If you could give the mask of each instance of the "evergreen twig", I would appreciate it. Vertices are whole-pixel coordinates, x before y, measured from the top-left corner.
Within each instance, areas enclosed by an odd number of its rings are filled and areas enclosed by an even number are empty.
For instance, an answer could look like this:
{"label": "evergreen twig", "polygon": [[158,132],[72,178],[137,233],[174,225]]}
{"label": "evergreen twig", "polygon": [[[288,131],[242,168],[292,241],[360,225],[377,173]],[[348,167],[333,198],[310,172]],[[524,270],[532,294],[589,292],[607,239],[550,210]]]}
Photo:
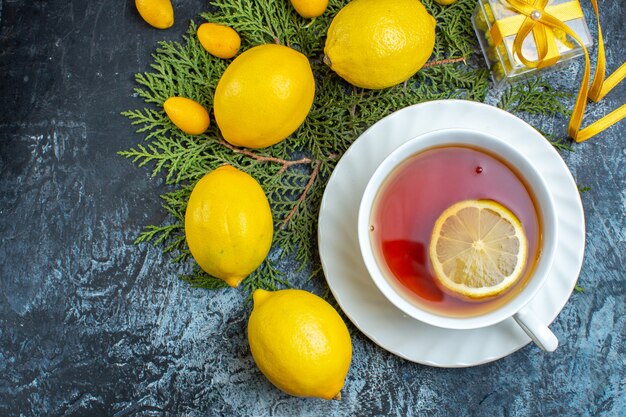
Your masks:
{"label": "evergreen twig", "polygon": [[510,112],[523,112],[535,115],[550,115],[559,113],[564,115],[568,115],[572,112],[562,103],[567,99],[571,97],[571,93],[566,92],[555,89],[550,83],[541,78],[533,78],[524,82],[520,82],[510,85],[502,95],[498,104],[499,107]]}
{"label": "evergreen twig", "polygon": [[[432,0],[423,0],[424,5],[437,20],[436,43],[431,59],[424,68],[402,85],[382,90],[365,90],[349,86],[322,62],[326,31],[332,18],[349,0],[330,0],[326,13],[313,20],[304,19],[297,14],[289,2],[281,0],[250,1],[246,0],[216,0],[211,2],[211,12],[201,13],[203,20],[229,25],[242,36],[242,51],[259,44],[276,42],[299,50],[309,58],[316,80],[316,97],[310,112],[302,126],[289,138],[269,148],[258,150],[241,149],[224,142],[214,122],[202,136],[189,136],[177,129],[162,111],[162,103],[173,95],[189,97],[211,110],[216,84],[229,62],[211,56],[202,48],[195,34],[198,26],[192,21],[181,42],[159,42],[149,72],[136,74],[136,94],[147,107],[122,113],[144,138],[144,142],[119,153],[141,167],[151,167],[153,176],[162,175],[173,190],[161,196],[168,216],[164,224],[147,226],[135,242],[159,245],[173,262],[189,262],[193,273],[180,277],[192,286],[213,289],[224,288],[227,284],[203,272],[191,258],[184,236],[184,217],[187,201],[194,185],[201,177],[222,164],[228,163],[252,175],[261,183],[269,199],[276,227],[272,250],[260,268],[243,281],[242,286],[250,295],[255,288],[273,289],[290,286],[280,268],[287,259],[295,260],[303,271],[309,265],[310,280],[322,274],[316,250],[316,227],[319,207],[325,186],[339,158],[363,131],[386,115],[409,105],[430,100],[453,98],[484,101],[488,88],[488,71],[476,59],[477,47],[470,19],[475,7],[474,0],[461,0],[450,6],[441,7]],[[534,81],[503,94],[500,106],[511,111],[541,114],[566,111],[560,101],[564,96],[541,81]]]}

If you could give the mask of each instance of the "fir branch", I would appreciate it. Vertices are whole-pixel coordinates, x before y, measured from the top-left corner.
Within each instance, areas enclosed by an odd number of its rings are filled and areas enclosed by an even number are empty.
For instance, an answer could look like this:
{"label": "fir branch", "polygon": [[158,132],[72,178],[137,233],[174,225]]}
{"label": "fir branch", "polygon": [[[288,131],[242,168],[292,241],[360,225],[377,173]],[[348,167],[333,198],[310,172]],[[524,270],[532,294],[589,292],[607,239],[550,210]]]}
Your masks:
{"label": "fir branch", "polygon": [[460,58],[443,59],[434,61],[430,61],[424,64],[423,68],[426,68],[434,66],[447,64],[461,62],[466,63],[466,58],[462,57],[458,57]]}
{"label": "fir branch", "polygon": [[320,161],[316,160],[313,164],[313,170],[307,183],[300,196],[297,200],[293,207],[289,212],[283,221],[281,228],[284,230],[289,221],[297,211],[301,204],[306,198],[308,193],[315,181],[319,173]]}
{"label": "fir branch", "polygon": [[572,140],[568,140],[560,138],[558,139],[549,139],[549,142],[557,149],[563,151],[573,152],[574,150],[570,144]]}
{"label": "fir branch", "polygon": [[[324,188],[339,158],[363,131],[385,116],[401,108],[423,101],[448,98],[461,98],[483,101],[488,89],[488,71],[475,61],[476,44],[470,19],[475,6],[474,0],[460,0],[453,5],[442,7],[430,0],[423,0],[424,5],[437,20],[436,44],[430,62],[405,84],[382,90],[364,90],[350,86],[322,62],[326,31],[332,19],[348,0],[330,0],[326,13],[314,20],[304,19],[297,14],[289,2],[282,0],[247,1],[243,0],[215,0],[210,5],[211,12],[201,14],[202,20],[229,25],[241,35],[243,51],[259,44],[276,42],[298,49],[309,58],[316,80],[315,100],[303,125],[289,138],[269,148],[251,150],[234,147],[223,140],[216,125],[212,124],[202,136],[188,136],[172,125],[162,109],[163,102],[172,95],[190,97],[211,110],[216,84],[230,61],[208,55],[196,38],[197,25],[192,21],[181,42],[159,42],[149,72],[137,73],[135,94],[147,107],[122,113],[144,138],[143,142],[118,153],[141,167],[151,167],[153,176],[164,175],[165,181],[175,189],[161,196],[167,217],[163,224],[147,226],[137,239],[137,243],[151,243],[163,248],[173,262],[187,262],[193,273],[180,277],[192,286],[213,289],[226,288],[226,283],[203,272],[190,256],[184,233],[184,217],[187,201],[195,183],[207,173],[223,164],[228,163],[250,174],[260,182],[270,202],[275,226],[273,246],[266,261],[240,284],[249,295],[257,288],[274,289],[290,286],[281,270],[283,262],[296,260],[300,271],[308,270],[310,280],[320,277],[322,272],[316,250],[317,220]],[[551,112],[563,110],[558,100],[564,97],[542,84],[530,83],[524,89],[511,91],[501,100],[502,106],[525,112]]]}
{"label": "fir branch", "polygon": [[153,246],[162,245],[164,253],[176,254],[172,260],[175,263],[181,262],[187,259],[191,255],[186,244],[184,229],[184,215],[186,208],[186,203],[191,192],[191,187],[183,187],[173,191],[162,195],[163,205],[164,210],[171,216],[169,223],[161,225],[150,225],[145,227],[135,242],[137,244],[150,242]]}
{"label": "fir branch", "polygon": [[570,93],[563,91],[557,90],[548,82],[542,78],[537,77],[524,82],[519,82],[512,85],[503,93],[497,106],[507,111],[516,113],[523,112],[534,115],[553,115],[559,113],[567,116],[572,112],[562,102],[571,97]]}
{"label": "fir branch", "polygon": [[468,58],[473,52],[476,44],[474,31],[470,21],[476,6],[476,2],[472,0],[460,0],[453,4],[446,6],[442,6],[436,3],[432,0],[423,0],[422,2],[429,12],[434,16],[437,21],[438,30],[436,34],[437,38],[433,55],[437,60],[447,56],[448,58],[463,57]]}
{"label": "fir branch", "polygon": [[539,129],[538,130],[557,150],[561,151],[574,152],[574,148],[571,147],[572,140],[567,138],[556,138],[554,134],[549,134]]}
{"label": "fir branch", "polygon": [[228,288],[228,284],[224,281],[220,279],[211,276],[196,266],[193,271],[191,275],[181,275],[180,278],[194,288],[202,288],[214,290]]}
{"label": "fir branch", "polygon": [[[244,292],[248,294],[248,302],[255,289],[260,288],[273,291],[281,288],[290,287],[290,284],[282,278],[283,274],[280,270],[273,265],[270,261],[266,260],[262,264],[258,269],[245,279],[240,285]],[[194,288],[203,288],[213,290],[228,288],[228,284],[223,280],[210,276],[196,265],[191,275],[183,275],[179,278],[188,283]]]}
{"label": "fir branch", "polygon": [[288,160],[277,158],[270,156],[265,156],[256,154],[246,149],[238,148],[221,139],[219,143],[233,151],[233,152],[242,154],[250,157],[255,159],[259,161],[265,161],[270,162],[277,163],[281,165],[281,167],[277,174],[278,175],[282,174],[285,170],[291,166],[302,164],[308,164],[312,162],[311,158],[304,157],[297,160]]}
{"label": "fir branch", "polygon": [[242,288],[249,298],[251,296],[255,289],[260,288],[267,290],[275,290],[291,286],[287,281],[283,279],[284,273],[278,268],[274,264],[271,259],[266,259],[258,269],[241,283]]}
{"label": "fir branch", "polygon": [[167,225],[148,225],[145,229],[134,242],[136,244],[147,242],[151,242],[155,246],[156,246],[169,238],[173,233],[177,232],[180,228],[180,224],[171,224]]}

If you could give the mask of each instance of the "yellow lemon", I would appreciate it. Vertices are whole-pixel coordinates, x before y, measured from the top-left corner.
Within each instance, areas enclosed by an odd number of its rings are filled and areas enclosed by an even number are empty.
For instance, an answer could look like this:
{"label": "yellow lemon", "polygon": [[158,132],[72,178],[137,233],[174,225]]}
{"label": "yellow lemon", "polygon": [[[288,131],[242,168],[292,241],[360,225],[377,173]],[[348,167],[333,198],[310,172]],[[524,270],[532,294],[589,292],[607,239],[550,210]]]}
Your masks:
{"label": "yellow lemon", "polygon": [[174,22],[174,17],[173,8],[170,0],[135,0],[135,4],[138,11],[141,16],[147,23],[156,28],[161,29],[165,29],[171,27]]}
{"label": "yellow lemon", "polygon": [[441,5],[450,5],[456,2],[458,0],[435,0],[435,2]]}
{"label": "yellow lemon", "polygon": [[181,97],[170,97],[164,102],[163,106],[166,113],[172,122],[182,131],[191,135],[199,135],[206,131],[210,123],[209,115],[206,109],[201,105],[192,99]]}
{"label": "yellow lemon", "polygon": [[352,355],[352,347],[350,335],[345,324],[334,308],[320,297],[302,290],[290,289],[272,292],[257,289],[253,294],[254,306],[248,322],[248,336],[251,352],[258,367],[275,386],[291,395],[303,397],[315,397],[327,399],[339,399],[350,364]]}
{"label": "yellow lemon", "polygon": [[193,257],[204,271],[227,282],[232,287],[238,286],[241,281],[258,267],[266,257],[270,249],[273,235],[273,222],[269,204],[266,195],[258,182],[251,176],[229,165],[225,165],[205,175],[194,187],[189,199],[185,215],[185,232],[187,243]]}
{"label": "yellow lemon", "polygon": [[300,15],[305,18],[314,18],[322,15],[326,9],[328,4],[328,0],[291,0],[291,4]]}
{"label": "yellow lemon", "polygon": [[432,53],[435,41],[435,20],[427,11],[419,0],[352,0],[335,16],[329,27],[325,47],[325,62],[340,76],[355,86],[372,89],[382,89],[401,83],[416,73],[426,62]]}
{"label": "yellow lemon", "polygon": [[234,57],[237,53],[241,44],[241,40],[239,34],[233,29],[227,26],[214,23],[202,23],[197,30],[197,36],[200,42],[206,51],[215,56],[220,58],[227,59]]}
{"label": "yellow lemon", "polygon": [[499,294],[511,287],[521,276],[525,267],[528,249],[527,240],[522,225],[517,217],[507,208],[492,200],[466,200],[455,204],[444,211],[435,223],[429,247],[429,253],[437,281],[454,294],[458,294],[475,299],[482,298]]}
{"label": "yellow lemon", "polygon": [[220,79],[216,88],[214,99],[214,109],[215,119],[225,140],[234,145],[252,148],[263,148],[282,141],[295,131],[303,122],[308,114],[314,99],[315,85],[312,71],[308,59],[302,54],[289,47],[273,44],[267,44],[254,47],[244,52],[232,61]]}

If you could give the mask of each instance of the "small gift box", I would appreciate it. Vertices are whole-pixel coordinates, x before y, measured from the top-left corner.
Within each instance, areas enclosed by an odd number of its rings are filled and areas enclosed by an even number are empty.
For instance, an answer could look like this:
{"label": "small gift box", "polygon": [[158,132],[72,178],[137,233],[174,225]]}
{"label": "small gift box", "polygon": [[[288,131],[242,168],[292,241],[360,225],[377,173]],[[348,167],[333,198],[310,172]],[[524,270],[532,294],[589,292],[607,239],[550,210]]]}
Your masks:
{"label": "small gift box", "polygon": [[593,42],[578,0],[479,0],[472,21],[476,33],[485,59],[490,68],[493,79],[499,85],[521,79],[534,74],[543,68],[552,67],[584,54],[583,47],[574,39],[559,28],[541,23],[542,15],[553,17],[566,25],[574,32],[585,47],[591,46]]}

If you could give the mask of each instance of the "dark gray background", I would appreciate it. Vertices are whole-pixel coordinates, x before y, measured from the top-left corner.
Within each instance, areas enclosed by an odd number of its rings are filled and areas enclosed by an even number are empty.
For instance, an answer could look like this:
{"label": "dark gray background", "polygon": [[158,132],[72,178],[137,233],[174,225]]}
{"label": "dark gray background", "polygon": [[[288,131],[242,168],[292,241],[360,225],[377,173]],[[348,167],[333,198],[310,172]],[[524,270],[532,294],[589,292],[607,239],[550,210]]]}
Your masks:
{"label": "dark gray background", "polygon": [[[158,195],[165,190],[162,181],[115,154],[142,140],[119,111],[143,106],[132,94],[134,73],[148,70],[157,40],[181,38],[190,20],[209,7],[202,0],[174,0],[176,24],[166,32],[151,28],[140,19],[131,1],[77,0],[0,0],[0,319],[0,416],[54,416],[269,415],[336,416],[353,415],[626,416],[625,325],[625,170],[624,121],[563,156],[579,185],[592,188],[582,195],[587,225],[587,248],[579,283],[586,291],[574,294],[551,327],[562,343],[554,354],[544,354],[531,344],[502,360],[468,369],[436,369],[407,362],[379,348],[351,326],[355,353],[341,401],[292,398],[278,391],[257,371],[248,349],[245,331],[249,309],[240,290],[212,292],[192,288],[175,278],[180,271],[161,256],[160,249],[131,243],[145,224],[159,224],[165,217]],[[601,2],[609,68],[613,69],[624,59],[626,14],[620,2]],[[591,120],[624,103],[626,90],[622,85],[599,105],[591,105]],[[579,64],[550,76],[555,83],[574,92],[583,69]],[[526,119],[562,136],[567,121],[563,118]],[[582,0],[591,28],[596,28],[587,0]],[[291,274],[294,286],[305,286],[304,277]]]}

